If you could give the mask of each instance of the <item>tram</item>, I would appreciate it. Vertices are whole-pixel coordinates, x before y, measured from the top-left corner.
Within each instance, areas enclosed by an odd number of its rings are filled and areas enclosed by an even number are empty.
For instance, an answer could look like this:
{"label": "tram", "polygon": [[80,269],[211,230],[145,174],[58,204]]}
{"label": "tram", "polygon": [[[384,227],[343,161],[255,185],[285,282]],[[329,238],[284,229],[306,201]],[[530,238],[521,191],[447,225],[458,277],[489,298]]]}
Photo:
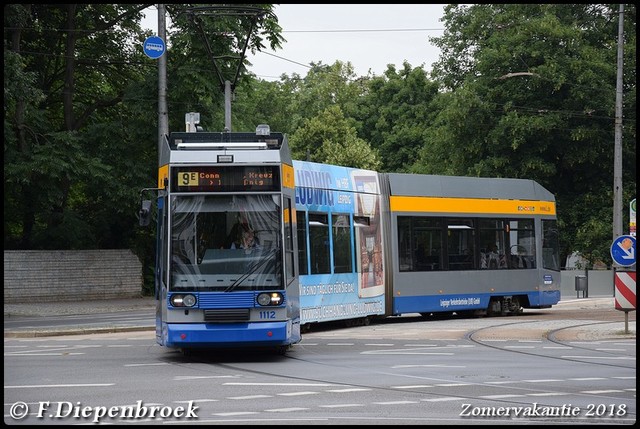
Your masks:
{"label": "tram", "polygon": [[460,177],[376,172],[293,160],[296,177],[296,219],[299,254],[301,319],[304,327],[317,322],[344,320],[350,325],[368,323],[370,319],[416,313],[426,316],[454,314],[469,316],[519,314],[526,308],[549,308],[560,301],[560,263],[555,200],[554,195],[533,180],[520,179]]}
{"label": "tram", "polygon": [[[301,332],[317,323],[342,320],[349,326],[369,323],[371,319],[418,313],[426,317],[442,314],[479,315],[519,314],[525,308],[549,308],[560,301],[560,264],[555,199],[553,194],[534,181],[523,179],[460,177],[379,172],[291,159],[286,136],[261,124],[254,133],[178,132],[167,137],[160,153],[157,195],[157,247],[155,281],[157,343],[170,348],[223,347],[269,347],[283,351],[301,340]],[[141,224],[148,224],[152,210],[150,200],[142,201]]]}
{"label": "tram", "polygon": [[[201,347],[262,347],[283,350],[300,341],[299,288],[296,265],[294,233],[294,183],[292,162],[286,137],[279,133],[271,133],[268,126],[259,126],[255,133],[173,132],[165,139],[159,158],[157,213],[157,242],[155,284],[156,312],[156,341],[163,346],[185,350]],[[141,224],[149,223],[151,200],[144,200],[141,209]]]}

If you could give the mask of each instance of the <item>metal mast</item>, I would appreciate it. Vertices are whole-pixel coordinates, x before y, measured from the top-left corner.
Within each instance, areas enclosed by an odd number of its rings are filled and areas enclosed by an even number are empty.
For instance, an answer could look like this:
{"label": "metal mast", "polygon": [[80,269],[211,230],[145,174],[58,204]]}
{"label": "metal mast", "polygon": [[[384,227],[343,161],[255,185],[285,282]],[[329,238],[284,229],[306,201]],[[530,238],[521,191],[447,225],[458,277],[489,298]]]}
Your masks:
{"label": "metal mast", "polygon": [[[231,102],[244,60],[250,37],[259,19],[265,15],[271,12],[261,8],[243,5],[233,6],[219,6],[212,6],[194,7],[186,10],[190,17],[198,27],[206,47],[208,53],[213,63],[214,69],[219,80],[220,86],[224,92],[225,104],[225,131],[231,132]],[[237,39],[235,45],[238,52],[228,55],[215,55],[213,51],[207,34],[203,26],[203,22],[202,18],[203,16],[223,17],[221,16],[235,17],[240,21],[246,32],[246,37],[241,37],[236,34]],[[232,80],[225,78],[217,61],[237,61],[237,66]]]}

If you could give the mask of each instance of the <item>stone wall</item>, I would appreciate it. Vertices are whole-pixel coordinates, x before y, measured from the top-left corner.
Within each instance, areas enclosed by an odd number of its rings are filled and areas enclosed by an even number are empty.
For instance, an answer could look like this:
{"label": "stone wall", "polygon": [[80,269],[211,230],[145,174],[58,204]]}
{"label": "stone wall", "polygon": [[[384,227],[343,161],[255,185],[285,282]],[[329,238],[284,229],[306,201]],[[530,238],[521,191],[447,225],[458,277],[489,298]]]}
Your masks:
{"label": "stone wall", "polygon": [[67,250],[41,251],[4,251],[4,302],[9,304],[25,302],[75,301],[137,297],[141,296],[143,283],[141,262],[137,256],[127,249],[115,249],[111,250],[83,250],[79,251]]}
{"label": "stone wall", "polygon": [[[49,251],[4,251],[4,302],[10,304],[25,302],[74,301],[137,297],[141,296],[143,284],[142,273],[142,266],[137,256],[127,249],[117,250]],[[575,294],[575,275],[586,275],[588,284],[587,296],[614,296],[613,270],[591,270],[587,273],[583,270],[566,270],[561,273],[561,295],[564,299],[582,297],[582,292]]]}

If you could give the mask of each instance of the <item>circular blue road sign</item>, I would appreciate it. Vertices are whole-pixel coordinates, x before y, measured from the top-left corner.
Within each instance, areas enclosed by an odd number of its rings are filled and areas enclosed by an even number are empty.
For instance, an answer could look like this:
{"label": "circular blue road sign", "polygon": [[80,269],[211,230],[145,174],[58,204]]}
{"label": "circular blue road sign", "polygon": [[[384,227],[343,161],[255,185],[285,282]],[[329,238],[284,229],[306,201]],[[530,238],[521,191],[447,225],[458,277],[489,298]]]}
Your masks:
{"label": "circular blue road sign", "polygon": [[635,237],[628,235],[624,235],[616,238],[611,247],[611,255],[614,262],[619,265],[624,266],[630,266],[636,264],[636,256],[635,252],[636,248],[636,241]]}
{"label": "circular blue road sign", "polygon": [[165,50],[165,44],[162,38],[155,36],[149,36],[145,41],[143,45],[143,49],[145,54],[149,57],[153,59],[159,58],[164,54]]}

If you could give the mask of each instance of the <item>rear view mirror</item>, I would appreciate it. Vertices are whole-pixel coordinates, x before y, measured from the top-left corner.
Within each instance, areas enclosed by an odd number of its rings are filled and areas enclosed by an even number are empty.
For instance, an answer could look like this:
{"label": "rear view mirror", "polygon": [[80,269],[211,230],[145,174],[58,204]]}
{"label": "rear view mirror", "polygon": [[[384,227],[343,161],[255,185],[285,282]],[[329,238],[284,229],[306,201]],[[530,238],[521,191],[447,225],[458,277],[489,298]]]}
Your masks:
{"label": "rear view mirror", "polygon": [[141,207],[139,213],[139,222],[140,226],[148,226],[150,222],[151,216],[151,204],[152,204],[151,200],[143,200],[141,203]]}

